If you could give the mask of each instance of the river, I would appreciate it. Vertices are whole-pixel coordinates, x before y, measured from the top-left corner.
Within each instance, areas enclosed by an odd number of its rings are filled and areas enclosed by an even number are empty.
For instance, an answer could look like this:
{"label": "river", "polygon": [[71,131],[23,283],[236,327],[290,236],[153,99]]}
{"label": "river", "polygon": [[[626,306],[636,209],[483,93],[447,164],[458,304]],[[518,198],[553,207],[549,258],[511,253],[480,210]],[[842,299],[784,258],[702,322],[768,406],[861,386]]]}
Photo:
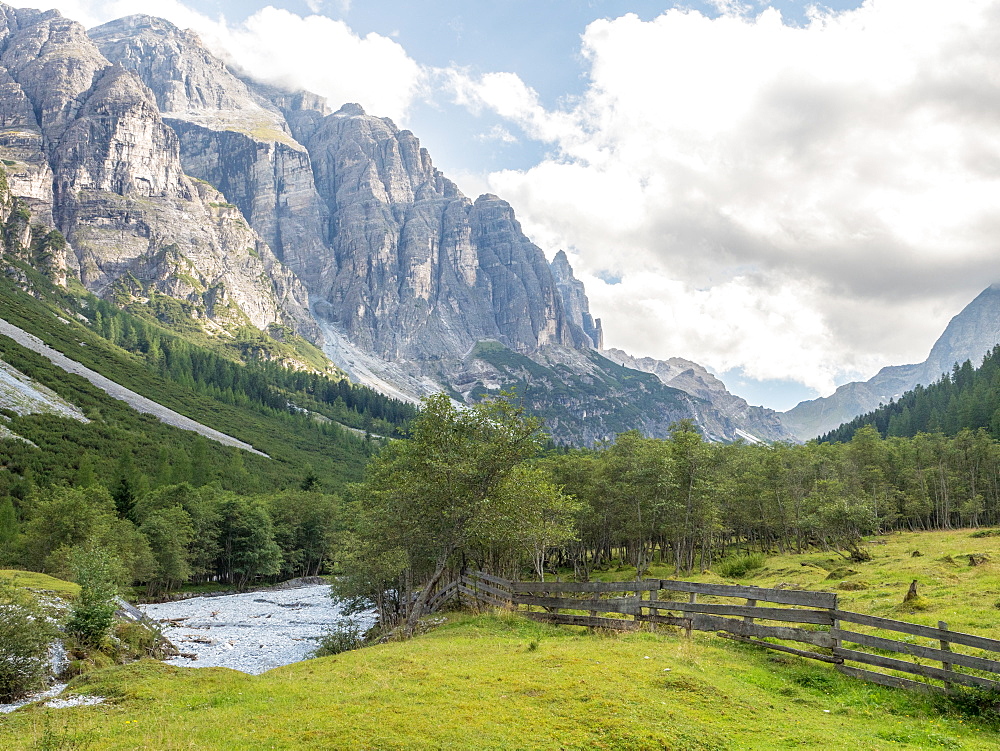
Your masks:
{"label": "river", "polygon": [[348,616],[343,613],[343,605],[330,598],[330,585],[308,585],[299,588],[202,597],[140,606],[140,610],[164,627],[164,634],[182,653],[195,656],[173,658],[167,663],[187,667],[225,667],[251,674],[258,674],[276,667],[307,659],[316,648],[318,638],[331,627],[351,620],[365,630],[374,624],[374,613],[364,613]]}

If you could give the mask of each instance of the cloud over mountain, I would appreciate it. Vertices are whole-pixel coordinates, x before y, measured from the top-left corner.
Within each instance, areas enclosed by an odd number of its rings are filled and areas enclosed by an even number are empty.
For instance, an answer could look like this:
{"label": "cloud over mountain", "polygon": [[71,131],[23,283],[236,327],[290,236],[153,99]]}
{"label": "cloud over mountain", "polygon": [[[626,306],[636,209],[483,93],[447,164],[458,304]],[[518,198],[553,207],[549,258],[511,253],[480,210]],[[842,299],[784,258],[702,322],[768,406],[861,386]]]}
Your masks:
{"label": "cloud over mountain", "polygon": [[546,111],[532,90],[511,73],[454,80],[457,101],[493,111],[554,148],[551,157],[528,170],[495,172],[490,185],[516,205],[528,232],[545,247],[568,247],[598,312],[606,319],[608,340],[644,354],[689,356],[721,370],[740,365],[754,378],[791,377],[826,393],[844,375],[869,372],[882,363],[921,358],[949,316],[995,276],[996,205],[1000,194],[1000,59],[994,42],[1000,32],[1000,4],[980,0],[943,3],[926,0],[871,0],[856,10],[839,13],[814,11],[804,26],[789,25],[775,8],[754,12],[729,3],[717,18],[675,8],[646,23],[634,15],[592,22],[581,39],[589,80],[583,97]]}

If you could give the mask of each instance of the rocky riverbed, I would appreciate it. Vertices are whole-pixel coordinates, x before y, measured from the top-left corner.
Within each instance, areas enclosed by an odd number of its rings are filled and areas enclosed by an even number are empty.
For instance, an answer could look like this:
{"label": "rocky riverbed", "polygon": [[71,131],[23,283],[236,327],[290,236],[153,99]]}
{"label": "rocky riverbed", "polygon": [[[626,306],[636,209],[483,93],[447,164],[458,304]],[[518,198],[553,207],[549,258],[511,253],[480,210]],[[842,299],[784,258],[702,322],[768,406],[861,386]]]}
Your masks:
{"label": "rocky riverbed", "polygon": [[308,585],[300,588],[203,597],[139,606],[143,612],[164,627],[164,634],[185,656],[168,660],[170,664],[189,667],[226,667],[252,674],[258,674],[279,666],[307,659],[315,649],[322,634],[340,622],[353,621],[364,630],[374,624],[374,613],[345,616],[342,605],[331,598],[329,585]]}

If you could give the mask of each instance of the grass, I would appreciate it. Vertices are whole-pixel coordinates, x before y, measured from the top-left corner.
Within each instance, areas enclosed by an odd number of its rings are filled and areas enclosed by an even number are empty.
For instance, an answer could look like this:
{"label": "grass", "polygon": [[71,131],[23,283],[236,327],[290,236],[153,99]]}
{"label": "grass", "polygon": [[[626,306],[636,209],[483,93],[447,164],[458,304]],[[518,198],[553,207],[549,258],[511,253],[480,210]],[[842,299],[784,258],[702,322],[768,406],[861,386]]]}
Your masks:
{"label": "grass", "polygon": [[[828,666],[695,632],[690,640],[675,630],[612,634],[538,624],[509,613],[476,615],[452,613],[443,625],[406,643],[395,642],[299,663],[253,677],[225,669],[177,668],[149,661],[97,671],[75,680],[69,691],[110,697],[104,705],[58,710],[31,707],[0,718],[0,748],[175,749],[187,748],[296,749],[785,749],[990,749],[1000,747],[1000,723],[983,719],[943,698],[877,686],[840,675]],[[995,637],[1000,611],[994,605],[1000,590],[1000,537],[974,537],[967,531],[890,535],[871,545],[873,561],[850,565],[832,553],[772,557],[740,583],[840,591],[847,609],[927,623],[948,620],[950,627]],[[928,610],[912,614],[901,611],[902,596],[915,577]],[[630,579],[627,570],[601,572],[607,580]],[[969,552],[993,559],[976,567],[968,565]],[[863,582],[868,589],[842,590],[841,582]],[[722,582],[717,574],[708,573],[691,578]],[[651,575],[669,578],[666,568]]]}
{"label": "grass", "polygon": [[834,749],[933,748],[996,748],[1000,734],[986,725],[957,713],[941,714],[930,698],[853,681],[825,668],[710,637],[644,633],[605,635],[532,623],[510,614],[473,616],[460,614],[430,633],[406,643],[392,643],[288,666],[254,677],[223,669],[183,669],[147,661],[101,671],[71,686],[75,691],[111,697],[105,705],[56,711],[34,707],[0,719],[0,747],[14,749],[50,747],[177,749],[181,748],[506,749],[552,748],[577,749],[766,749],[804,747]]}
{"label": "grass", "polygon": [[[1000,633],[1000,536],[983,536],[974,530],[896,533],[869,539],[866,549],[872,554],[872,560],[864,563],[848,561],[835,553],[815,551],[803,554],[769,555],[761,567],[746,572],[738,583],[744,585],[837,592],[840,609],[935,626],[939,620],[946,621],[951,629],[997,638]],[[675,576],[672,566],[654,564],[646,577],[734,584],[714,571]],[[597,573],[593,578],[606,580],[628,580],[634,578],[634,568],[625,567]],[[903,599],[912,580],[917,580],[920,601],[917,606],[904,605]],[[975,566],[970,565],[969,554],[986,556],[988,560]]]}
{"label": "grass", "polygon": [[50,593],[55,594],[65,599],[71,599],[78,596],[80,589],[79,585],[44,574],[35,572],[10,569],[0,569],[0,578],[4,579],[17,586],[39,593]]}

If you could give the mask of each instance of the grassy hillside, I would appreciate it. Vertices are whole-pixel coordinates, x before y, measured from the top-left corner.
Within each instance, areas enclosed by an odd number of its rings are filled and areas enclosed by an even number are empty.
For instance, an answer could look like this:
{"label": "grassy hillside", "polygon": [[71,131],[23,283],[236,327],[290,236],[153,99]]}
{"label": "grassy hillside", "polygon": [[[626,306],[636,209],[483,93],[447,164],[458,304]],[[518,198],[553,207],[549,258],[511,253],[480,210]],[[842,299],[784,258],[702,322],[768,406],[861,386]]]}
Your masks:
{"label": "grassy hillside", "polygon": [[79,596],[80,588],[78,584],[53,577],[46,574],[35,572],[12,569],[0,569],[0,580],[5,581],[17,586],[42,594],[53,594],[65,599],[71,599]]}
{"label": "grassy hillside", "polygon": [[31,709],[0,719],[0,746],[7,748],[185,748],[504,749],[527,748],[603,749],[766,749],[804,747],[831,749],[943,748],[988,749],[1000,744],[1000,732],[955,712],[942,714],[933,699],[853,681],[823,666],[774,655],[705,635],[689,641],[678,635],[635,634],[605,637],[535,624],[513,616],[454,616],[447,624],[411,642],[390,644],[284,667],[255,678],[223,669],[180,669],[149,662],[102,671],[73,687],[75,691],[111,697],[105,706],[59,710]]}
{"label": "grassy hillside", "polygon": [[[788,748],[861,749],[992,749],[1000,744],[999,727],[942,698],[878,687],[841,676],[829,666],[771,653],[697,632],[690,641],[675,631],[610,635],[532,623],[512,614],[487,615],[451,614],[443,625],[409,642],[387,644],[289,666],[255,677],[220,669],[175,668],[148,661],[101,671],[74,683],[71,691],[110,697],[102,706],[56,710],[32,708],[0,718],[0,748],[181,748],[508,749],[765,749]],[[750,581],[772,585],[783,582],[822,590],[853,579],[870,589],[842,590],[849,608],[876,613],[891,612],[910,578],[922,579],[929,609],[905,618],[948,618],[953,627],[994,635],[1000,619],[996,606],[1000,537],[973,537],[967,532],[898,534],[873,547],[876,559],[830,578],[831,557],[818,554],[774,558]],[[971,568],[956,557],[970,551],[994,559]]]}
{"label": "grassy hillside", "polygon": [[[358,477],[373,448],[370,442],[339,425],[370,426],[388,434],[395,426],[371,415],[390,414],[401,427],[412,411],[366,390],[291,371],[266,363],[242,365],[124,312],[117,311],[91,297],[65,292],[35,273],[32,277],[34,295],[27,294],[8,278],[0,277],[0,317],[38,336],[46,344],[130,389],[209,426],[250,443],[273,457],[266,459],[223,447],[139,414],[78,377],[71,375],[5,337],[0,337],[0,357],[82,409],[94,421],[88,425],[46,415],[6,416],[5,427],[40,447],[14,441],[0,442],[0,461],[15,477],[29,473],[36,483],[73,482],[85,455],[99,481],[111,482],[121,454],[129,453],[140,473],[152,477],[164,461],[183,464],[186,460],[162,456],[165,449],[201,462],[206,482],[217,478],[233,490],[268,490],[298,485],[310,471],[330,490]],[[99,305],[104,311],[102,321],[118,332],[131,331],[147,342],[154,333],[163,353],[173,351],[184,356],[169,369],[147,353],[129,351],[109,341],[86,315],[96,316]],[[336,393],[317,393],[317,386]]]}
{"label": "grassy hillside", "polygon": [[[848,561],[835,553],[812,552],[800,555],[792,554],[767,557],[764,566],[738,578],[721,576],[717,572],[725,566],[716,564],[716,571],[679,577],[687,580],[837,592],[838,606],[845,610],[935,626],[939,620],[946,621],[951,629],[997,638],[1000,633],[1000,530],[963,530],[899,533],[871,538],[865,548],[872,556],[872,561],[861,563]],[[618,581],[634,578],[634,567],[600,572],[593,578]],[[917,580],[920,602],[903,605],[903,598],[912,580]],[[653,564],[648,577],[675,578],[671,567]],[[969,554],[988,559],[977,565],[971,565]]]}

